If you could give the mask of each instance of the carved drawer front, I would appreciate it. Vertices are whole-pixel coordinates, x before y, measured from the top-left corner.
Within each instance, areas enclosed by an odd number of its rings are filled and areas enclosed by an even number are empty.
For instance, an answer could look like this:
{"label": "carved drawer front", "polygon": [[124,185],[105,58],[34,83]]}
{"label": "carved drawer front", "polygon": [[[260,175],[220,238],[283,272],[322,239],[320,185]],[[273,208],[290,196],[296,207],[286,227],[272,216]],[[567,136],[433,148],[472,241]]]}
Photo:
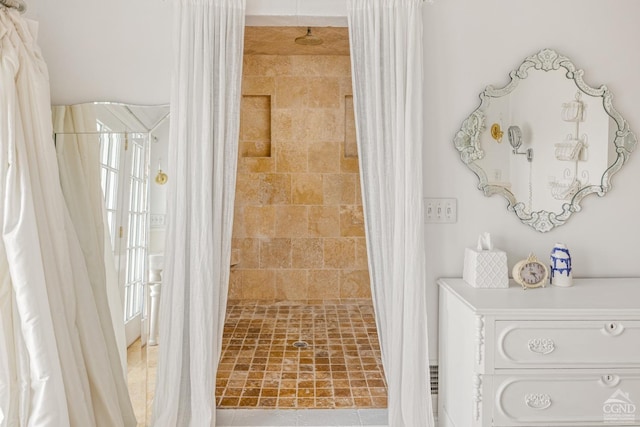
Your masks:
{"label": "carved drawer front", "polygon": [[559,367],[576,368],[618,367],[631,368],[640,367],[640,321],[604,321],[496,321],[496,329],[495,368]]}
{"label": "carved drawer front", "polygon": [[494,389],[495,395],[493,417],[493,426],[577,425],[581,426],[608,425],[640,425],[640,370],[633,374],[619,374],[599,372],[592,374],[555,374],[545,370],[545,373],[519,376],[495,375],[494,380]]}

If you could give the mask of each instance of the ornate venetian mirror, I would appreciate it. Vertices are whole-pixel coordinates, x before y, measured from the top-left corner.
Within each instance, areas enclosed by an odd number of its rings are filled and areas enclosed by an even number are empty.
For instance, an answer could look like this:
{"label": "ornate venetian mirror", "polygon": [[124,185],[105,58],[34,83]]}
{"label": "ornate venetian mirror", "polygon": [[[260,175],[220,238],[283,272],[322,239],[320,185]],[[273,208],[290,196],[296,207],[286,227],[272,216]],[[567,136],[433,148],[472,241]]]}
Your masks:
{"label": "ornate venetian mirror", "polygon": [[488,85],[480,95],[481,104],[463,123],[454,140],[462,160],[479,178],[479,188],[487,197],[498,193],[508,200],[508,210],[513,211],[522,222],[541,232],[546,232],[565,223],[571,215],[581,209],[580,201],[589,194],[605,195],[611,189],[611,177],[622,167],[637,144],[636,136],[629,130],[628,122],[612,107],[612,94],[605,85],[594,88],[585,83],[582,70],[576,68],[569,59],[550,49],[546,49],[526,58],[519,68],[510,73],[511,81],[501,89]]}

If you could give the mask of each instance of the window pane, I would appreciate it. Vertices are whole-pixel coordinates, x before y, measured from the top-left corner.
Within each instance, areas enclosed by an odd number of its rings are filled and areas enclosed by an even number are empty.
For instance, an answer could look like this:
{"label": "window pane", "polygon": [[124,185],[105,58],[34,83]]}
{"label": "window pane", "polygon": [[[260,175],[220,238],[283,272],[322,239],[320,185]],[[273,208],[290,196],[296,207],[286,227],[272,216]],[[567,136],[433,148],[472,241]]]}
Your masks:
{"label": "window pane", "polygon": [[105,135],[101,135],[100,138],[100,145],[101,151],[100,155],[101,163],[104,164],[108,164],[109,152],[109,144],[108,139],[103,136]]}
{"label": "window pane", "polygon": [[114,134],[110,134],[110,147],[109,162],[109,166],[115,169],[119,169],[120,153],[120,148],[123,143],[122,139],[120,135]]}

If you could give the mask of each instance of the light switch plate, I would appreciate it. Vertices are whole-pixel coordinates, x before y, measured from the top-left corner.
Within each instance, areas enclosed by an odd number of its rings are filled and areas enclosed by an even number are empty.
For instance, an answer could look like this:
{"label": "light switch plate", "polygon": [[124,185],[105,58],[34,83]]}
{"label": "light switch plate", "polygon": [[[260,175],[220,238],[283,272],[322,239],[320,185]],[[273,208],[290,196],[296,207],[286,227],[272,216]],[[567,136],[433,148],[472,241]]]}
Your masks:
{"label": "light switch plate", "polygon": [[425,223],[457,223],[457,199],[453,198],[424,198],[425,216]]}

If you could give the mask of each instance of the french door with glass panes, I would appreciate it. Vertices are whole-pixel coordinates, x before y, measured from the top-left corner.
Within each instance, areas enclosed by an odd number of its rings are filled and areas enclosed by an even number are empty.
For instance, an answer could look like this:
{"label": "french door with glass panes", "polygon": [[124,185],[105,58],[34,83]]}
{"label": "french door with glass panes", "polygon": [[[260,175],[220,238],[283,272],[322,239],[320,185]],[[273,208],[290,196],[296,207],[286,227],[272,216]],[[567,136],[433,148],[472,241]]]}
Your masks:
{"label": "french door with glass panes", "polygon": [[107,128],[99,125],[99,130],[101,149],[101,179],[105,200],[108,227],[111,235],[111,242],[115,257],[119,284],[124,297],[123,303],[126,340],[128,346],[141,336],[143,319],[145,318],[144,287],[147,275],[148,229],[148,212],[149,208],[148,193],[148,133],[134,133],[109,132]]}

